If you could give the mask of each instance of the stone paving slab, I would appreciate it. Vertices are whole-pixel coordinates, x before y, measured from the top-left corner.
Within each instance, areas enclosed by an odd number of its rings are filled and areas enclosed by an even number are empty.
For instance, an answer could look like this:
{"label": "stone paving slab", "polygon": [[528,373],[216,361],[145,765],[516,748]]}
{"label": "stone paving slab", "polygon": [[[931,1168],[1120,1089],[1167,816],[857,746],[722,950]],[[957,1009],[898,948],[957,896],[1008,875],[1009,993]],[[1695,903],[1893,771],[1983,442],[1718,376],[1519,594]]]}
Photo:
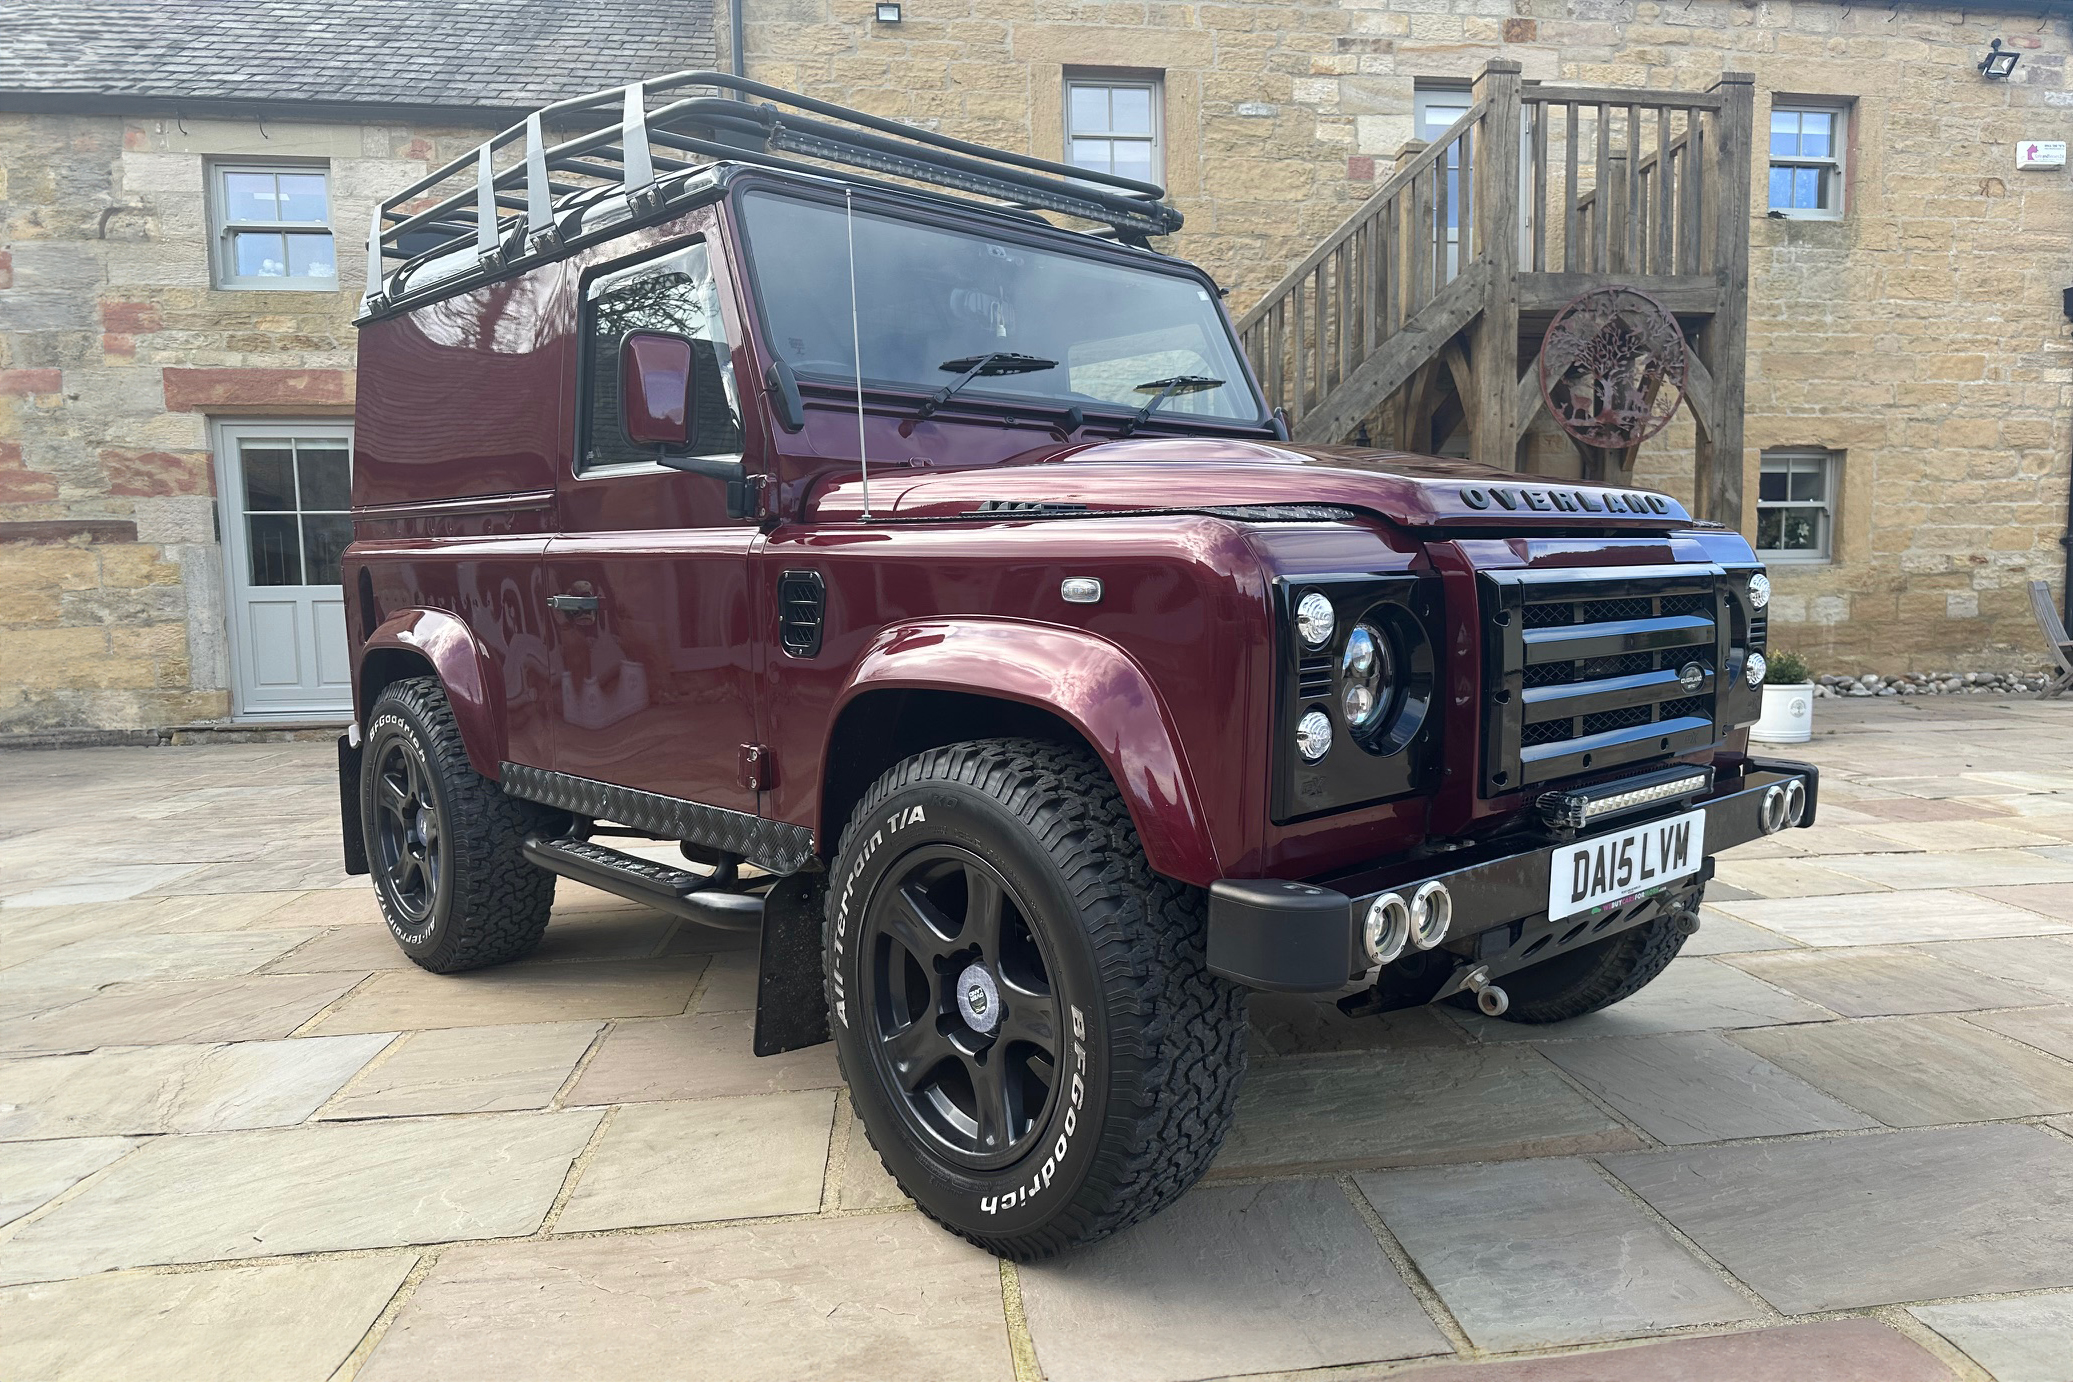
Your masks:
{"label": "stone paving slab", "polygon": [[215,1131],[288,1126],[304,1121],[393,1038],[393,1033],[346,1037],[222,1044],[103,1048],[87,1054],[51,1056],[0,1062],[0,1140]]}
{"label": "stone paving slab", "polygon": [[136,1139],[118,1136],[33,1142],[0,1143],[0,1226],[6,1225],[55,1198],[81,1180],[122,1157],[139,1143]]}
{"label": "stone paving slab", "polygon": [[1805,857],[1740,859],[1737,852],[1722,858],[1718,865],[1718,877],[1729,886],[1766,898],[1861,894],[1887,890],[1827,868]]}
{"label": "stone paving slab", "polygon": [[1543,1358],[1476,1363],[1461,1367],[1415,1367],[1392,1375],[1392,1382],[1620,1382],[1835,1382],[1953,1382],[1955,1375],[1937,1358],[1890,1327],[1870,1319],[1841,1319],[1761,1330],[1693,1337]]}
{"label": "stone paving slab", "polygon": [[37,887],[15,870],[15,883],[0,881],[0,909],[70,906],[123,901],[198,872],[199,865],[142,865],[103,867],[84,874],[76,873],[64,880]]}
{"label": "stone paving slab", "polygon": [[1249,997],[1249,1048],[1255,1057],[1367,1050],[1462,1047],[1468,1040],[1461,1027],[1432,1007],[1412,1008],[1370,1017],[1348,1018],[1333,1003],[1318,1001],[1308,996],[1256,992]]}
{"label": "stone paving slab", "polygon": [[321,1119],[353,1119],[437,1114],[511,1111],[546,1107],[603,1028],[602,1021],[440,1029],[412,1033],[372,1068],[364,1071],[316,1114]]}
{"label": "stone paving slab", "polygon": [[682,1012],[707,962],[702,955],[635,961],[603,961],[580,964],[537,965],[517,964],[453,975],[436,975],[414,967],[378,972],[326,1017],[316,1029],[323,1034],[500,1025],[534,1022],[656,1016]]}
{"label": "stone paving slab", "polygon": [[986,1253],[934,1228],[915,1213],[896,1213],[722,1227],[624,1238],[596,1238],[449,1249],[409,1300],[358,1375],[358,1382],[520,1382],[576,1376],[664,1382],[766,1382],[770,1378],[897,1379],[903,1382],[1010,1382],[1014,1375],[1003,1313],[998,1263]]}
{"label": "stone paving slab", "polygon": [[758,956],[752,951],[734,951],[712,957],[698,992],[691,1002],[690,1013],[753,1012],[756,1006],[758,983]]}
{"label": "stone paving slab", "polygon": [[1735,1033],[1734,1041],[1856,1109],[1892,1127],[1916,1127],[2073,1112],[2073,1065],[1981,1029],[1952,1014],[1846,1022]]}
{"label": "stone paving slab", "polygon": [[[1681,958],[1798,948],[1799,943],[1783,936],[1722,912],[1710,905],[1701,910],[1702,925],[1700,931],[1687,939],[1680,952]],[[1707,892],[1709,898],[1723,891],[1709,884]]]}
{"label": "stone paving slab", "polygon": [[554,1228],[559,1232],[665,1225],[813,1213],[820,1208],[836,1097],[829,1089],[724,1100],[636,1104],[615,1111]]}
{"label": "stone paving slab", "polygon": [[2059,922],[2024,909],[1950,887],[1912,891],[1809,899],[1780,899],[1715,903],[1721,910],[1810,946],[1849,946],[1918,943],[2073,932],[2073,922]]}
{"label": "stone paving slab", "polygon": [[1211,1174],[1234,1175],[1269,1170],[1332,1170],[1615,1150],[1641,1145],[1639,1139],[1570,1086],[1538,1052],[1520,1047],[1485,1046],[1293,1057],[1253,1062],[1239,1099],[1238,1116]]}
{"label": "stone paving slab", "polygon": [[1671,1145],[1875,1127],[1874,1121],[1824,1094],[1806,1082],[1713,1032],[1682,1033],[1547,1044],[1544,1054],[1655,1139]]}
{"label": "stone paving slab", "polygon": [[2069,967],[2065,952],[2073,949],[2073,936],[2053,936],[2000,938],[1924,946],[1924,951],[1940,960],[1997,978],[2033,991],[2044,993],[2061,1003],[2073,1003],[2073,967]]}
{"label": "stone paving slab", "polygon": [[1961,1296],[2073,1286],[2073,1142],[2038,1127],[2003,1124],[1725,1145],[1603,1157],[1600,1161],[1717,1261],[1786,1314],[1796,1314]]}
{"label": "stone paving slab", "polygon": [[1019,1270],[1024,1306],[1039,1362],[1050,1382],[1176,1382],[1203,1377],[1350,1364],[1450,1352],[1338,1184],[1324,1179],[1200,1189],[1138,1228],[1060,1259],[1025,1265]]}
{"label": "stone paving slab", "polygon": [[1952,820],[1929,822],[1887,822],[1860,827],[1863,831],[1914,849],[1939,852],[1985,849],[2018,849],[2061,843],[2053,836],[2028,828],[2016,818],[2005,817],[1999,820]]}
{"label": "stone paving slab", "polygon": [[1940,853],[1879,853],[1830,856],[1824,860],[1824,867],[1891,888],[1964,888],[1984,881],[2008,885],[2073,883],[2073,857],[2068,857],[2066,845],[2027,849],[1987,849]]}
{"label": "stone paving slab", "polygon": [[305,1259],[198,1273],[126,1273],[0,1289],[0,1376],[44,1382],[107,1382],[111,1379],[150,1377],[156,1382],[206,1382],[211,1379],[264,1379],[268,1382],[324,1382],[354,1349],[417,1261],[415,1253],[385,1253],[380,1255]]}
{"label": "stone paving slab", "polygon": [[1970,889],[1979,895],[2025,909],[2053,919],[2073,923],[2073,884],[2032,884],[2015,886],[1981,886]]}
{"label": "stone paving slab", "polygon": [[2073,1061],[2073,1005],[2015,1010],[1999,1013],[1966,1013],[1967,1021],[2069,1061]]}
{"label": "stone paving slab", "polygon": [[218,978],[250,973],[313,937],[313,931],[233,931],[220,933],[132,936],[106,936],[80,940],[23,963],[0,971],[0,988],[97,987],[112,983]]}
{"label": "stone paving slab", "polygon": [[275,1039],[287,1037],[366,976],[356,973],[303,976],[250,976],[228,979],[114,985],[68,1005],[45,1012],[0,1021],[0,1055],[81,1051],[103,1046]]}
{"label": "stone paving slab", "polygon": [[1355,1180],[1474,1344],[1494,1352],[1569,1344],[1761,1317],[1763,1310],[1729,1286],[1585,1161],[1551,1159],[1464,1167],[1436,1167],[1359,1175]]}
{"label": "stone paving slab", "polygon": [[153,1140],[73,1197],[0,1243],[0,1284],[61,1279],[129,1267],[527,1235],[537,1229],[602,1114],[595,1109],[311,1126]]}
{"label": "stone paving slab", "polygon": [[752,1014],[722,1013],[617,1023],[567,1097],[570,1105],[704,1099],[808,1089],[835,1088],[842,1083],[831,1046],[825,1044],[762,1059],[752,1053]]}
{"label": "stone paving slab", "polygon": [[838,1207],[847,1210],[903,1207],[912,1203],[885,1167],[860,1121],[846,1107],[847,1129],[843,1135],[842,1174],[837,1193]]}
{"label": "stone paving slab", "polygon": [[2073,1382],[2073,1292],[1985,1301],[1909,1307],[1911,1313],[1992,1373],[1997,1382]]}
{"label": "stone paving slab", "polygon": [[1590,1037],[1619,1036],[1822,1021],[1834,1016],[1828,1010],[1792,997],[1718,960],[1696,957],[1678,959],[1637,994],[1612,1007],[1561,1023],[1529,1024],[1487,1018],[1478,1013],[1462,1013],[1459,1019],[1472,1035],[1484,1042],[1517,1042]]}
{"label": "stone paving slab", "polygon": [[1857,947],[1740,956],[1727,962],[1765,981],[1850,1018],[2045,1005],[2052,999],[2046,994],[1982,975],[1921,951],[1893,948]]}

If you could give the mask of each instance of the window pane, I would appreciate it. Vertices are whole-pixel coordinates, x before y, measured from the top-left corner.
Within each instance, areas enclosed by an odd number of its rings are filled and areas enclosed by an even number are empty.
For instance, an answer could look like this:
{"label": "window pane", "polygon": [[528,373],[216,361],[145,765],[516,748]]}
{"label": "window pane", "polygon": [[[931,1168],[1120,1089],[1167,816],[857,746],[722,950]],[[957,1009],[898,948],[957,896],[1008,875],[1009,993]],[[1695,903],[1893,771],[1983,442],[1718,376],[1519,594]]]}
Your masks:
{"label": "window pane", "polygon": [[351,518],[343,514],[304,515],[301,521],[305,546],[308,584],[329,584],[342,583],[341,561],[343,551],[352,539]]}
{"label": "window pane", "polygon": [[1770,169],[1769,206],[1773,208],[1784,208],[1790,206],[1792,168],[1774,166]]}
{"label": "window pane", "polygon": [[303,583],[296,517],[291,514],[262,514],[247,517],[247,526],[252,586],[299,585]]}
{"label": "window pane", "polygon": [[1774,509],[1760,509],[1758,513],[1757,534],[1757,547],[1761,550],[1777,550],[1781,544],[1781,511]]}
{"label": "window pane", "polygon": [[233,222],[265,222],[279,219],[278,196],[275,177],[268,173],[226,172],[223,176],[226,220]]}
{"label": "window pane", "polygon": [[278,176],[279,199],[277,203],[280,220],[325,223],[329,223],[328,204],[324,175],[316,173],[283,173]]}
{"label": "window pane", "polygon": [[[698,242],[677,253],[592,285],[589,295],[589,365],[585,465],[655,460],[653,446],[636,446],[626,439],[621,420],[620,348],[626,333],[651,330],[689,338],[693,343],[693,387],[696,397],[696,454],[739,455],[742,449],[738,401],[719,297],[705,244]],[[847,279],[840,297],[831,300],[829,307],[847,321]]]}
{"label": "window pane", "polygon": [[1468,103],[1432,102],[1425,107],[1423,137],[1429,140],[1446,131],[1468,111]]}
{"label": "window pane", "polygon": [[1833,112],[1802,112],[1801,117],[1801,132],[1799,152],[1802,156],[1815,157],[1831,157],[1833,149]]}
{"label": "window pane", "polygon": [[1773,110],[1771,117],[1771,151],[1773,155],[1790,156],[1799,153],[1800,112]]}
{"label": "window pane", "polygon": [[325,443],[302,443],[297,446],[300,484],[300,508],[305,511],[344,511],[350,508],[350,467],[348,450]]}
{"label": "window pane", "polygon": [[1108,132],[1110,128],[1109,117],[1109,91],[1100,87],[1075,85],[1070,90],[1071,99],[1070,130],[1076,134]]}
{"label": "window pane", "polygon": [[1825,500],[1825,466],[1817,460],[1796,462],[1790,478],[1790,499],[1819,502]]}
{"label": "window pane", "polygon": [[1764,501],[1782,501],[1788,497],[1788,462],[1765,461],[1759,477],[1759,500]]}
{"label": "window pane", "polygon": [[300,278],[331,279],[337,277],[332,235],[326,234],[293,234],[286,236],[288,277]]}
{"label": "window pane", "polygon": [[1782,539],[1777,545],[1780,550],[1810,552],[1818,551],[1822,510],[1815,508],[1789,508],[1772,511],[1782,516]]}
{"label": "window pane", "polygon": [[1146,141],[1115,141],[1112,146],[1112,171],[1118,175],[1148,182],[1154,180],[1151,155],[1152,145]]}
{"label": "window pane", "polygon": [[1118,133],[1150,136],[1153,132],[1150,89],[1145,88],[1116,88],[1111,93],[1112,129]]}
{"label": "window pane", "polygon": [[1095,171],[1110,172],[1114,171],[1110,156],[1109,141],[1099,140],[1075,139],[1072,144],[1070,162],[1074,166]]}
{"label": "window pane", "polygon": [[1822,202],[1820,194],[1821,186],[1820,170],[1808,168],[1795,168],[1793,174],[1792,207],[1796,209],[1820,209]]}
{"label": "window pane", "polygon": [[245,487],[244,508],[249,511],[292,511],[296,506],[292,451],[285,445],[248,445],[241,448]]}
{"label": "window pane", "polygon": [[235,274],[240,277],[281,277],[286,275],[287,265],[284,237],[277,233],[238,233],[233,236],[233,261]]}

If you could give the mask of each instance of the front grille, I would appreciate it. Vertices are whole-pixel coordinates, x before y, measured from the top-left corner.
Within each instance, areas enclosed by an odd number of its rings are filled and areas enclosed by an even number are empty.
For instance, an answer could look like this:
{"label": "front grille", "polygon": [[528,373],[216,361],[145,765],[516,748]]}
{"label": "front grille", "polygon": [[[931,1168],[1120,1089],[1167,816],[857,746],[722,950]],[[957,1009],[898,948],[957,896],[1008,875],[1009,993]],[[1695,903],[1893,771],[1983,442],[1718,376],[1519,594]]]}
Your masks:
{"label": "front grille", "polygon": [[1718,567],[1694,566],[1484,573],[1485,667],[1484,792],[1499,793],[1683,752],[1711,743],[1715,736],[1717,670],[1726,663],[1726,633]]}

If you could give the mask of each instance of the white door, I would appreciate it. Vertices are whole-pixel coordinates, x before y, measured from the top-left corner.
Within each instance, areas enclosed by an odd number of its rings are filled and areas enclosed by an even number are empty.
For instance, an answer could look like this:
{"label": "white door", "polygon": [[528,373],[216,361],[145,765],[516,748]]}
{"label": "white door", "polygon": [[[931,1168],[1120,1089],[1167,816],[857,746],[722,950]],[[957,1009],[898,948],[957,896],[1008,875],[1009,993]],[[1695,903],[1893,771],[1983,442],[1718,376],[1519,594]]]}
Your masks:
{"label": "white door", "polygon": [[351,539],[351,430],[349,424],[228,423],[219,425],[218,476],[222,505],[235,711],[240,718],[342,719],[350,715],[351,697],[340,556]]}

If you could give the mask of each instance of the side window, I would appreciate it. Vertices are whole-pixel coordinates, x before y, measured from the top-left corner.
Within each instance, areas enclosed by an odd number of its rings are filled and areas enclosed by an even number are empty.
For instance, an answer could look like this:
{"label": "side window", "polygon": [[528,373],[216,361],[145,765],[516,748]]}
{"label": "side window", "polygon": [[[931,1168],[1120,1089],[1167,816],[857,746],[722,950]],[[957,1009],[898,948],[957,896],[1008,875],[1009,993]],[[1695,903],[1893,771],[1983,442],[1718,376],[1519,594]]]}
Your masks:
{"label": "side window", "polygon": [[1827,105],[1795,105],[1782,100],[1773,104],[1770,126],[1769,175],[1769,209],[1773,214],[1796,218],[1838,218],[1844,213],[1844,160],[1847,108]]}
{"label": "side window", "polygon": [[734,458],[743,452],[740,406],[716,283],[713,277],[707,244],[700,240],[668,255],[599,276],[590,283],[585,296],[586,383],[580,469],[653,462],[656,449],[630,441],[622,421],[621,345],[629,332],[662,333],[688,338],[692,345],[692,404],[695,419],[693,455]]}
{"label": "side window", "polygon": [[213,165],[210,204],[215,251],[215,282],[218,287],[311,291],[333,290],[338,286],[327,168],[324,164]]}
{"label": "side window", "polygon": [[1757,554],[1768,562],[1824,562],[1834,559],[1834,528],[1842,453],[1823,450],[1776,450],[1762,452],[1757,510]]}

